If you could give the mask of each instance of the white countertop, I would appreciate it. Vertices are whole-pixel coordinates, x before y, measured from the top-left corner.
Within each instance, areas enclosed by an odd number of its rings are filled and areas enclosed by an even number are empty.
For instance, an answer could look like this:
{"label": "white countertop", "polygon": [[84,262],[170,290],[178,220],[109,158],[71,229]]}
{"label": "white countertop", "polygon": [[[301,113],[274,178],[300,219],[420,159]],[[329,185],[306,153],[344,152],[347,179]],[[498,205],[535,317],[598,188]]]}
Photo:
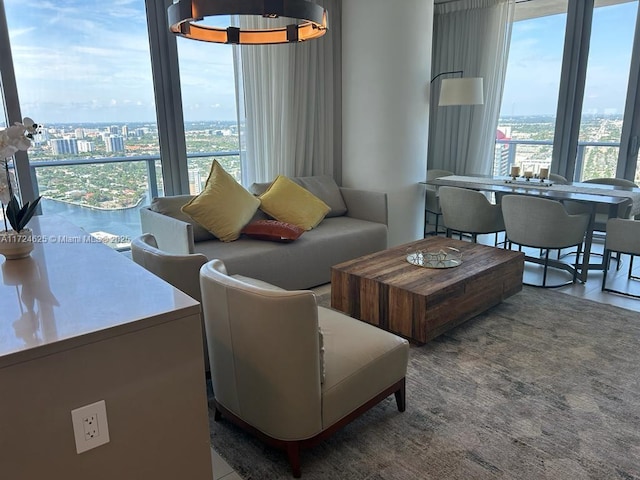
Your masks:
{"label": "white countertop", "polygon": [[34,231],[35,248],[28,258],[7,261],[0,254],[0,368],[89,342],[145,328],[154,324],[199,313],[200,307],[197,302],[136,264],[130,259],[96,240],[83,230],[59,217],[40,216],[32,219],[28,226]]}

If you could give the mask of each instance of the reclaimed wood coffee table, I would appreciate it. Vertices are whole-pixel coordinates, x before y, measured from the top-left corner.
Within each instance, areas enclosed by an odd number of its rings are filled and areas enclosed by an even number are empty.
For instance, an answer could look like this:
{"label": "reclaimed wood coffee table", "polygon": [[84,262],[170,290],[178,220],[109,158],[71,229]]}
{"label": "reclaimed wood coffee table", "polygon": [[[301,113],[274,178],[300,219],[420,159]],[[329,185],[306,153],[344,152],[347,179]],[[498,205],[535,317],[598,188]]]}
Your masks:
{"label": "reclaimed wood coffee table", "polygon": [[[432,237],[364,256],[333,266],[331,273],[331,306],[353,317],[400,335],[420,344],[428,341],[488,309],[521,290],[524,264],[524,253],[441,237]],[[429,268],[410,264],[407,260],[408,253],[415,251],[437,252],[448,247],[458,249],[462,255],[462,263],[452,268]]]}

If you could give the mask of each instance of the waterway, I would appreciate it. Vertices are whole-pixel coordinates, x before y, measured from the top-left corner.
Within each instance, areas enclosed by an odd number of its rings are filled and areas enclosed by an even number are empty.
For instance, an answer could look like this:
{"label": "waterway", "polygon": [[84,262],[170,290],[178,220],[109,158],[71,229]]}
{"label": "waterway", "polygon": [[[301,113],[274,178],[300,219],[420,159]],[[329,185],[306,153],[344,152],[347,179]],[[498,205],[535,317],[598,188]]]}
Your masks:
{"label": "waterway", "polygon": [[127,209],[109,210],[101,210],[84,207],[43,197],[41,203],[43,215],[58,215],[80,227],[89,233],[100,231],[126,238],[132,239],[141,234],[139,209],[144,205],[148,205],[150,202],[148,198],[139,205]]}

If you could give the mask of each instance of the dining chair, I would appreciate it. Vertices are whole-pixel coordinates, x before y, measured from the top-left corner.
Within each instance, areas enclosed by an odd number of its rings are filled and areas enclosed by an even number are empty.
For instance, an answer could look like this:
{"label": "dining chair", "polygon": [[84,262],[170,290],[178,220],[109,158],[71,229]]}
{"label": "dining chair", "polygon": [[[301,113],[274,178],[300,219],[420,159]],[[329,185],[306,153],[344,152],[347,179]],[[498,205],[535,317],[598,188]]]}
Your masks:
{"label": "dining chair", "polygon": [[[538,264],[543,265],[543,276],[541,284],[526,283],[527,285],[550,288],[558,287],[577,282],[578,263],[590,217],[587,213],[569,215],[560,201],[524,195],[505,195],[502,199],[502,209],[506,231],[507,244],[509,249],[515,242],[521,252],[523,246],[544,250],[543,258],[530,256],[526,256],[524,260]],[[549,259],[549,250],[557,250],[570,247],[577,247],[577,253],[575,262],[573,266],[557,260]],[[547,275],[549,267],[563,270],[572,274],[572,280],[561,284],[547,285]]]}
{"label": "dining chair", "polygon": [[[606,205],[598,205],[596,207],[593,230],[605,235],[606,239],[607,223],[609,219],[609,207]],[[595,178],[582,181],[582,183],[609,185],[625,187],[638,187],[635,183],[629,180],[621,178]],[[586,212],[591,212],[591,207],[583,203],[571,201],[565,201],[564,204],[568,212],[574,214]],[[618,210],[618,218],[631,218],[632,201],[628,200],[625,204],[621,205]],[[591,252],[592,255],[602,255],[599,253]],[[620,256],[613,257],[618,261]],[[621,266],[619,263],[617,269]]]}
{"label": "dining chair", "polygon": [[495,242],[497,246],[498,233],[506,230],[500,204],[493,204],[479,191],[456,187],[446,186],[441,186],[438,191],[444,224],[446,228],[446,236],[451,238],[452,232],[457,232],[461,239],[463,234],[471,234],[473,242],[477,242],[477,235],[495,233],[497,238]]}
{"label": "dining chair", "polygon": [[605,264],[601,290],[624,295],[640,299],[640,295],[629,293],[631,292],[616,290],[606,286],[607,280],[607,274],[610,262],[612,252],[630,255],[629,267],[627,276],[628,280],[640,280],[640,276],[634,276],[632,272],[633,268],[633,260],[635,256],[640,255],[640,220],[613,218],[607,221],[607,233],[605,243]]}
{"label": "dining chair", "polygon": [[548,178],[550,182],[557,184],[559,184],[566,185],[570,183],[564,176],[557,174],[550,173]]}
{"label": "dining chair", "polygon": [[[437,187],[430,185],[426,185],[425,202],[425,227],[424,238],[428,235],[438,235],[440,233],[439,223],[442,213],[437,192]],[[427,181],[428,181],[447,176],[454,175],[454,172],[445,170],[431,169],[427,171]],[[427,226],[429,223],[429,219],[430,215],[435,216],[435,229],[427,232]]]}

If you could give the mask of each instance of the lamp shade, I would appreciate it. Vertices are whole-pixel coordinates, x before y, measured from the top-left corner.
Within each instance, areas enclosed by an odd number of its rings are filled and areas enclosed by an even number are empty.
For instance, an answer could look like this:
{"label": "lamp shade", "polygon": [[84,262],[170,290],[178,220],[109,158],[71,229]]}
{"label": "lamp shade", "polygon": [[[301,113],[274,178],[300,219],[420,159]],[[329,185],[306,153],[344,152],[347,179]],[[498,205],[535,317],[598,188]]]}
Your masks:
{"label": "lamp shade", "polygon": [[439,100],[438,106],[469,105],[480,105],[484,103],[483,90],[483,77],[467,77],[465,78],[454,78],[442,79]]}

